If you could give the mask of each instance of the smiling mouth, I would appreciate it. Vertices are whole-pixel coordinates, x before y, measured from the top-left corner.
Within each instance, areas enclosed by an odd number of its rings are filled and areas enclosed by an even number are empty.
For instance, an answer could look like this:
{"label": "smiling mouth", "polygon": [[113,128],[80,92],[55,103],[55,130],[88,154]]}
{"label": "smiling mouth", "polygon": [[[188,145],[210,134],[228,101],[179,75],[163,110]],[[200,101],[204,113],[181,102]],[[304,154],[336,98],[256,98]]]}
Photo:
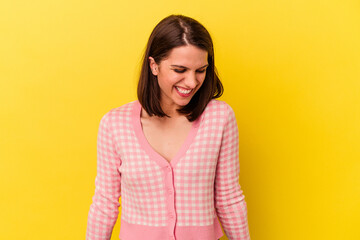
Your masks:
{"label": "smiling mouth", "polygon": [[176,89],[179,93],[187,95],[190,93],[191,93],[192,89],[186,90],[188,89],[185,89],[175,86]]}

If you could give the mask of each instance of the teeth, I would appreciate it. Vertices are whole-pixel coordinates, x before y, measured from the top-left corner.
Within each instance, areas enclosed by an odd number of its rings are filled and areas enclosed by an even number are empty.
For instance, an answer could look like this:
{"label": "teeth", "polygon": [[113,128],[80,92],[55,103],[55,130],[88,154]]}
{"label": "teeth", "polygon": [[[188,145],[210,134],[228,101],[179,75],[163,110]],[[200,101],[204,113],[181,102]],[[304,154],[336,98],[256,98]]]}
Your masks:
{"label": "teeth", "polygon": [[191,88],[190,90],[179,89],[181,88],[177,87],[176,88],[180,93],[187,94],[191,92]]}

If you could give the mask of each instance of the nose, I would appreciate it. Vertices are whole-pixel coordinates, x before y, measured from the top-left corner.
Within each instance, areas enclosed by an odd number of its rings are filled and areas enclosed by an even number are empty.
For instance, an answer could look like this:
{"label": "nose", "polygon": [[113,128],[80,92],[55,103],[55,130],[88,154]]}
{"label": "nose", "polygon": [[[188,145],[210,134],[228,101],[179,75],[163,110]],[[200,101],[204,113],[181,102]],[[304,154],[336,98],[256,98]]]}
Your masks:
{"label": "nose", "polygon": [[185,80],[185,84],[187,88],[195,88],[197,86],[198,82],[196,75],[196,73],[194,72],[189,71],[189,73],[186,77]]}

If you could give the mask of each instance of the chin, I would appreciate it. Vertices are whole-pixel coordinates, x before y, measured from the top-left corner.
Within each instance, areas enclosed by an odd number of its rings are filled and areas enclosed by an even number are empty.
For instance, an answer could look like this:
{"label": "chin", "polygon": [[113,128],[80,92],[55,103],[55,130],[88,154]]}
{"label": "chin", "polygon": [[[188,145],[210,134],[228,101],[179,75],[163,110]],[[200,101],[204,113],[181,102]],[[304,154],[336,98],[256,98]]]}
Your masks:
{"label": "chin", "polygon": [[183,103],[181,104],[175,104],[180,108],[184,107],[189,103],[184,103],[186,104]]}
{"label": "chin", "polygon": [[190,98],[186,100],[176,101],[175,102],[177,105],[182,107],[187,105],[187,103],[188,105],[191,100],[191,98]]}

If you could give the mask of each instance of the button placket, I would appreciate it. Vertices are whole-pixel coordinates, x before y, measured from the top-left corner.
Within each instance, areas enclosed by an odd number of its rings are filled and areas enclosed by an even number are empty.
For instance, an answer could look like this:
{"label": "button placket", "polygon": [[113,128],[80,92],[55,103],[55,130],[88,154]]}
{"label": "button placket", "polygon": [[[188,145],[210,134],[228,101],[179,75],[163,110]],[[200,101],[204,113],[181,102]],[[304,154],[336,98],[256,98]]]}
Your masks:
{"label": "button placket", "polygon": [[165,169],[165,189],[167,201],[168,209],[169,224],[168,225],[169,235],[170,239],[175,239],[175,227],[176,219],[175,202],[175,198],[174,193],[175,195],[174,186],[173,169],[169,164]]}

